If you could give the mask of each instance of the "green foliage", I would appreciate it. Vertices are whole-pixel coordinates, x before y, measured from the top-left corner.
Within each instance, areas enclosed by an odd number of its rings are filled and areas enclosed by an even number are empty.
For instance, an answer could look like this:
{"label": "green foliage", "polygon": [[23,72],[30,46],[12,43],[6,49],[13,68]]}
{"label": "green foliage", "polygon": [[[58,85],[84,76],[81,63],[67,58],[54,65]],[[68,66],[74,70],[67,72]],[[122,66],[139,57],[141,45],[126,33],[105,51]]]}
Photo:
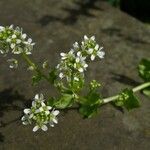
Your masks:
{"label": "green foliage", "polygon": [[84,115],[83,116],[87,118],[91,118],[93,115],[97,114],[97,110],[98,108],[101,103],[100,95],[95,91],[90,91],[87,96],[80,98],[80,106],[79,110],[80,114]]}
{"label": "green foliage", "polygon": [[147,88],[142,91],[143,93],[144,94],[149,97],[150,97],[150,88]]}
{"label": "green foliage", "polygon": [[41,81],[42,77],[38,72],[37,74],[32,77],[32,85],[36,85]]}
{"label": "green foliage", "polygon": [[57,78],[56,69],[52,69],[49,73],[49,80],[53,85],[54,83]]}
{"label": "green foliage", "polygon": [[64,109],[68,107],[72,106],[73,102],[74,102],[73,99],[73,95],[71,94],[63,94],[60,98],[55,104],[55,107],[60,109]]}
{"label": "green foliage", "polygon": [[136,108],[140,106],[139,100],[135,97],[133,91],[129,89],[126,89],[122,91],[119,95],[118,99],[114,102],[116,106],[122,107],[128,109],[126,110],[130,110]]}
{"label": "green foliage", "polygon": [[120,5],[120,0],[108,0],[108,1],[112,6],[119,7]]}
{"label": "green foliage", "polygon": [[142,59],[140,62],[139,66],[138,67],[139,75],[143,80],[147,82],[148,81],[150,81],[150,60],[146,59]]}
{"label": "green foliage", "polygon": [[84,116],[86,118],[90,118],[97,114],[97,112],[99,105],[95,105],[91,106],[87,105],[81,105],[80,109],[79,110],[80,114]]}

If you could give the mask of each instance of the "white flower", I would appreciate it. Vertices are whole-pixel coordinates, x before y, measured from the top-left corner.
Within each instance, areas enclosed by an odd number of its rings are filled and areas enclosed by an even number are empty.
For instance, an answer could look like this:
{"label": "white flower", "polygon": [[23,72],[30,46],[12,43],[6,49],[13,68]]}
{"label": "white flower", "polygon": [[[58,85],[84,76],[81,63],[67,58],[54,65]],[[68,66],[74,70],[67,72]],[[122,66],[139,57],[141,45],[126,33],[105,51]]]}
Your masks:
{"label": "white flower", "polygon": [[12,39],[15,39],[17,37],[14,33],[12,36]]}
{"label": "white flower", "polygon": [[35,132],[39,129],[41,128],[43,131],[47,131],[48,129],[48,128],[45,124],[40,127],[39,125],[37,125],[33,128],[33,132]]}
{"label": "white flower", "polygon": [[86,41],[90,39],[85,35],[84,34],[84,40]]}
{"label": "white flower", "polygon": [[22,34],[21,38],[25,39],[27,36],[26,34]]}
{"label": "white flower", "polygon": [[98,57],[102,59],[103,57],[104,59],[105,52],[103,51],[98,51],[97,53]]}
{"label": "white flower", "polygon": [[11,68],[15,68],[15,70],[18,66],[18,61],[17,60],[12,58],[13,59],[9,59],[6,61],[10,64],[9,67]]}
{"label": "white flower", "polygon": [[59,75],[60,78],[62,79],[64,76],[65,75],[61,72]]}

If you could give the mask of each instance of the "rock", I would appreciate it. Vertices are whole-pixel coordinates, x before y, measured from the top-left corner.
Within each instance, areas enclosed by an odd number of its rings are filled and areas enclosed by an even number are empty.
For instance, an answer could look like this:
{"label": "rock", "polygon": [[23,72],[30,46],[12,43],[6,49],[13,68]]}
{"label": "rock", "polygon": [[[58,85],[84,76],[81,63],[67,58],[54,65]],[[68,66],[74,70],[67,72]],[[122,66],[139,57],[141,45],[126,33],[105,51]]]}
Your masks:
{"label": "rock", "polygon": [[[88,80],[95,79],[99,80],[103,84],[102,93],[104,97],[115,94],[125,87],[131,87],[141,81],[137,72],[137,66],[141,58],[150,58],[150,43],[149,39],[150,35],[150,27],[125,14],[119,10],[112,7],[105,2],[101,2],[97,0],[83,3],[71,0],[70,1],[62,0],[38,0],[34,1],[22,0],[0,0],[0,15],[1,25],[8,25],[12,24],[20,26],[31,36],[36,43],[32,58],[39,64],[47,59],[53,66],[57,64],[60,57],[59,52],[67,52],[75,41],[81,41],[84,35],[95,35],[99,44],[105,47],[106,58],[101,61],[94,61],[89,67],[87,74]],[[15,71],[9,70],[6,62],[6,58],[0,58],[0,112],[2,121],[5,123],[5,127],[2,126],[0,136],[2,137],[0,149],[9,150],[27,150],[25,149],[45,150],[49,149],[54,150],[92,150],[107,149],[118,150],[131,149],[148,150],[150,146],[148,133],[150,121],[149,112],[149,102],[147,98],[140,94],[141,102],[141,108],[135,110],[129,113],[129,119],[127,114],[125,119],[123,114],[109,105],[102,107],[99,114],[95,117],[91,119],[82,119],[75,109],[59,116],[59,124],[54,128],[49,128],[48,132],[44,132],[32,133],[32,126],[23,126],[19,120],[22,115],[22,111],[26,106],[30,105],[32,97],[37,93],[43,93],[48,96],[55,94],[54,89],[44,82],[37,87],[32,87],[30,83],[30,72],[26,71],[25,63],[21,63],[19,69]],[[131,130],[133,126],[129,123],[131,118],[133,125],[135,117],[136,122],[140,123],[140,128],[137,127],[136,130]],[[124,124],[127,119],[128,123]]]}

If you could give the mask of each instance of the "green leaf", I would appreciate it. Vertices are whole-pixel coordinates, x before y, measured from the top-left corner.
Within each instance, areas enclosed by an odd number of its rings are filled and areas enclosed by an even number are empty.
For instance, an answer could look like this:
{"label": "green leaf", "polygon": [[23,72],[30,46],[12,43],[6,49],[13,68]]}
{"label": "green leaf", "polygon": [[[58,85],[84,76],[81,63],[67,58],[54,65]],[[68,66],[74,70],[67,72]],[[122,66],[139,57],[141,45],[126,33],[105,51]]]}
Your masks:
{"label": "green leaf", "polygon": [[73,95],[69,94],[63,94],[61,98],[55,103],[55,107],[58,108],[63,109],[69,107],[73,104]]}
{"label": "green leaf", "polygon": [[144,94],[149,97],[150,97],[150,87],[148,88],[147,88],[142,91],[143,93]]}
{"label": "green leaf", "polygon": [[53,85],[54,83],[57,78],[56,69],[54,69],[50,71],[49,74],[49,80]]}
{"label": "green leaf", "polygon": [[142,59],[138,67],[139,72],[139,76],[145,81],[150,81],[150,60],[146,59]]}
{"label": "green leaf", "polygon": [[32,79],[32,85],[36,85],[40,82],[42,78],[40,74],[37,74],[33,76]]}
{"label": "green leaf", "polygon": [[55,103],[56,100],[52,97],[50,97],[47,101],[47,105],[53,107]]}
{"label": "green leaf", "polygon": [[86,118],[90,118],[97,114],[98,107],[99,105],[90,106],[88,105],[81,105],[79,109],[79,113],[85,117]]}
{"label": "green leaf", "polygon": [[140,106],[139,100],[135,97],[133,91],[129,89],[124,89],[126,90],[123,90],[121,94],[119,96],[118,100],[117,100],[113,103],[115,103],[117,107],[118,106],[128,109],[126,110],[130,110],[136,108]]}
{"label": "green leaf", "polygon": [[80,103],[84,105],[87,105],[92,106],[96,104],[100,104],[100,96],[97,92],[93,91],[94,92],[89,92],[87,96],[83,97],[80,98]]}

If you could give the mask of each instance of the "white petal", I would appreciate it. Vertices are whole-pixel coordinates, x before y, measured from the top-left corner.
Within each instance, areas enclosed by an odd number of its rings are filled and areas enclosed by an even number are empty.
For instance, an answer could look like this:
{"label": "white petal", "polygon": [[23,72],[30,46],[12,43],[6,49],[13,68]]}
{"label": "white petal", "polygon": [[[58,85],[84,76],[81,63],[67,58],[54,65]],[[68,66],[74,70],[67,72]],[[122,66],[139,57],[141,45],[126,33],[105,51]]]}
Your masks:
{"label": "white petal", "polygon": [[32,40],[30,37],[28,40],[29,45],[30,43],[31,45]]}
{"label": "white petal", "polygon": [[46,115],[49,115],[51,113],[49,111],[45,111]]}
{"label": "white petal", "polygon": [[32,106],[35,107],[36,106],[36,102],[34,101],[32,101]]}
{"label": "white petal", "polygon": [[41,101],[44,100],[44,95],[42,94],[41,93],[39,98]]}
{"label": "white petal", "polygon": [[65,76],[64,75],[63,73],[60,73],[59,76],[61,79]]}
{"label": "white petal", "polygon": [[30,119],[35,115],[32,114],[30,114],[29,119]]}
{"label": "white petal", "polygon": [[91,55],[91,60],[93,61],[95,59],[95,55]]}
{"label": "white petal", "polygon": [[84,35],[84,39],[85,41],[89,39],[86,35]]}
{"label": "white petal", "polygon": [[5,28],[2,26],[0,26],[0,30],[3,30]]}
{"label": "white petal", "polygon": [[13,42],[10,47],[13,49],[15,46],[15,44]]}
{"label": "white petal", "polygon": [[80,60],[78,56],[76,59],[77,64],[78,63],[79,63]]}
{"label": "white petal", "polygon": [[40,112],[44,111],[45,110],[41,107],[39,108]]}
{"label": "white petal", "polygon": [[53,108],[51,106],[47,106],[47,109],[50,110]]}
{"label": "white petal", "polygon": [[17,37],[14,33],[12,36],[12,39],[15,39]]}
{"label": "white petal", "polygon": [[56,116],[60,113],[58,110],[57,110],[56,110],[51,113]]}
{"label": "white petal", "polygon": [[46,106],[47,105],[43,102],[41,102],[42,107]]}
{"label": "white petal", "polygon": [[24,109],[24,113],[27,114],[29,114],[31,111],[31,109]]}
{"label": "white petal", "polygon": [[28,36],[26,34],[22,34],[22,38],[24,39]]}
{"label": "white petal", "polygon": [[22,124],[24,125],[28,125],[30,123],[27,121],[23,121]]}
{"label": "white petal", "polygon": [[105,52],[103,51],[99,51],[97,54],[99,58],[104,58]]}
{"label": "white petal", "polygon": [[96,43],[95,50],[98,50],[99,49],[99,45],[97,44]]}
{"label": "white petal", "polygon": [[14,25],[13,24],[9,26],[9,29],[12,29]]}
{"label": "white petal", "polygon": [[89,38],[93,41],[95,40],[95,36],[91,36],[93,37]]}
{"label": "white petal", "polygon": [[45,125],[44,125],[40,128],[44,131],[47,131],[48,129],[49,128]]}
{"label": "white petal", "polygon": [[19,40],[18,38],[16,41],[17,44],[20,44],[21,42],[20,38]]}
{"label": "white petal", "polygon": [[94,50],[93,48],[89,48],[88,51],[89,54],[92,54]]}
{"label": "white petal", "polygon": [[84,68],[87,68],[88,66],[88,64],[86,64],[85,63]]}
{"label": "white petal", "polygon": [[54,117],[52,120],[53,122],[57,124],[58,122],[57,118]]}
{"label": "white petal", "polygon": [[36,132],[39,128],[39,126],[35,126],[33,129],[33,132]]}
{"label": "white petal", "polygon": [[79,78],[75,77],[74,76],[74,80],[79,81]]}
{"label": "white petal", "polygon": [[79,72],[83,72],[84,71],[83,68],[79,68],[79,70],[78,68]]}
{"label": "white petal", "polygon": [[52,127],[54,127],[54,123],[51,121],[50,120],[49,125]]}
{"label": "white petal", "polygon": [[39,94],[36,94],[35,96],[35,100],[39,100]]}
{"label": "white petal", "polygon": [[81,51],[77,52],[77,56],[81,56],[81,52],[79,52]]}
{"label": "white petal", "polygon": [[66,53],[60,53],[60,56],[64,57],[65,55],[66,57]]}

